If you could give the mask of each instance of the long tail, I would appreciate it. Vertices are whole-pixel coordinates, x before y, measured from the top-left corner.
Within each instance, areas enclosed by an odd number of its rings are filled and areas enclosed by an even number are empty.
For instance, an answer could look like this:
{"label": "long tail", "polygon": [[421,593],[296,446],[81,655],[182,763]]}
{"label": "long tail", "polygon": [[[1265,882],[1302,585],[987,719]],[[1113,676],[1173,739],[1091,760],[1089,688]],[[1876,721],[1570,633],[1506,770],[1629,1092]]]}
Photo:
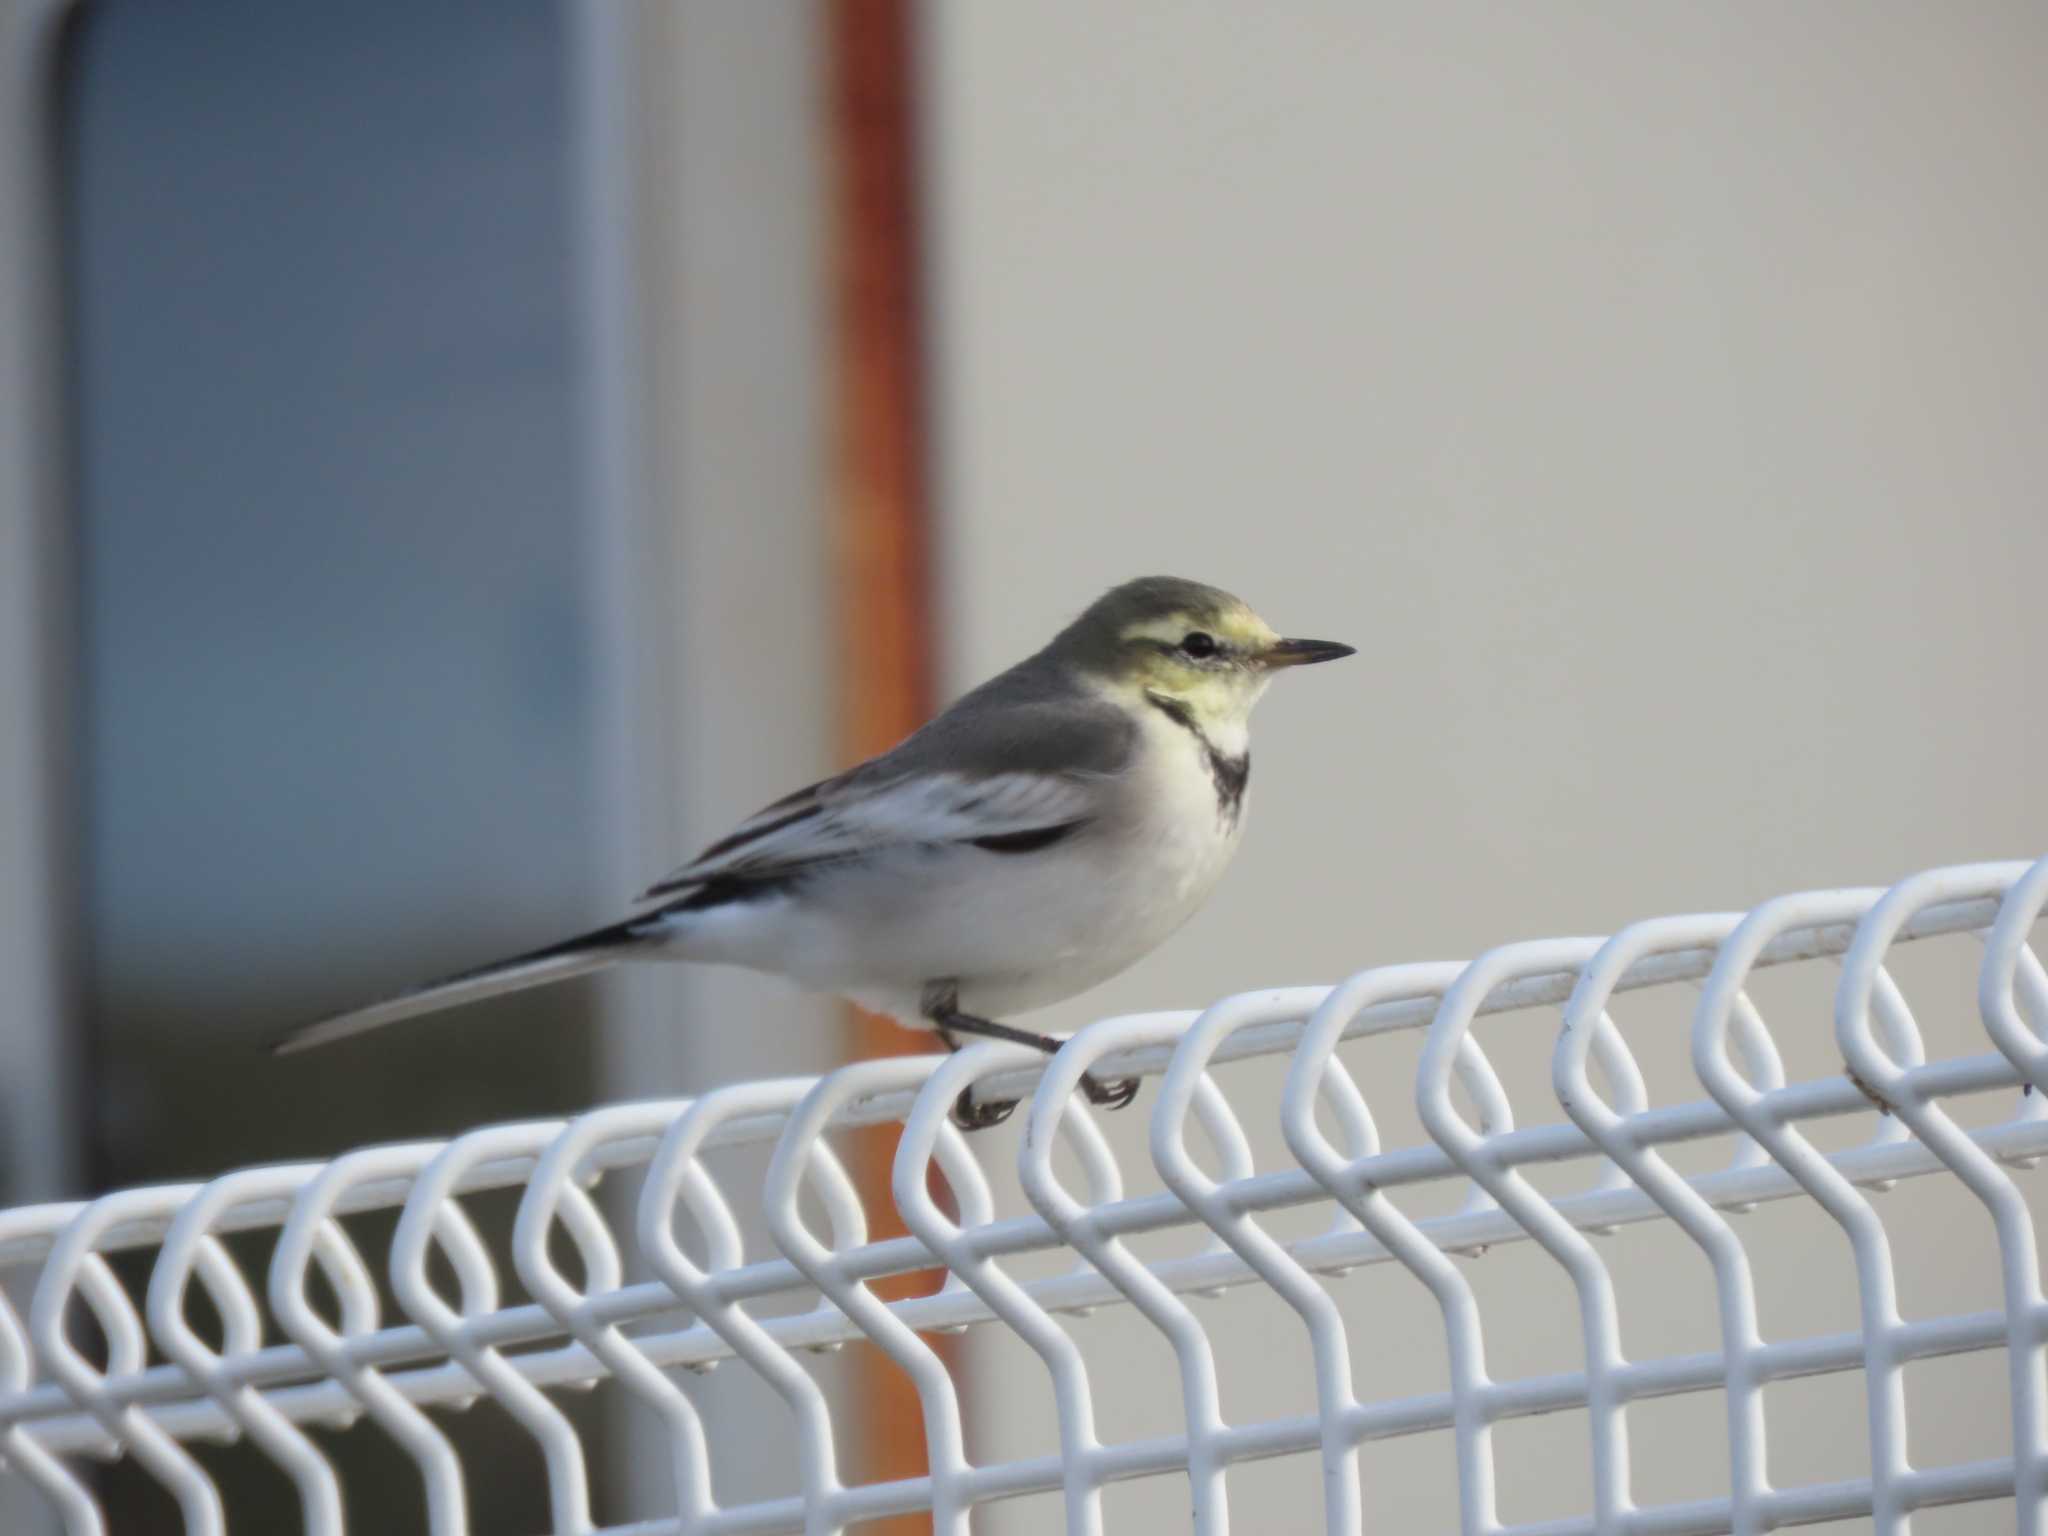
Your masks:
{"label": "long tail", "polygon": [[271,1047],[276,1054],[290,1054],[364,1033],[430,1012],[558,981],[607,967],[650,940],[651,923],[643,916],[591,931],[557,943],[418,986],[386,1000],[293,1029]]}

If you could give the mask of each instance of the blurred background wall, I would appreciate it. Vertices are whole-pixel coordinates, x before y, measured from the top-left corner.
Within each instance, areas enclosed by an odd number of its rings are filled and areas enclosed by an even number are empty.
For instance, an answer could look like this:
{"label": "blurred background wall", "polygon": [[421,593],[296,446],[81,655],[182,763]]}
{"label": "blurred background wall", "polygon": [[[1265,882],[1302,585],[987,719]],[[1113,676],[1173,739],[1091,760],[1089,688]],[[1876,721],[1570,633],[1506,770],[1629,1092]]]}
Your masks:
{"label": "blurred background wall", "polygon": [[[1599,933],[1654,911],[1739,907],[1786,888],[1885,881],[1928,863],[2040,851],[2045,450],[2048,17],[2027,5],[1642,6],[792,4],[78,4],[47,49],[21,0],[9,9],[8,251],[52,253],[51,282],[14,263],[4,418],[11,591],[5,773],[11,1005],[0,1016],[10,1203],[823,1065],[855,1039],[830,1010],[749,975],[667,970],[539,993],[332,1054],[273,1065],[256,1043],[289,1021],[588,922],[754,805],[849,755],[848,695],[876,589],[847,540],[864,434],[908,431],[890,513],[927,543],[909,590],[943,697],[1016,658],[1108,583],[1162,569],[1230,586],[1284,630],[1349,640],[1361,658],[1280,688],[1261,712],[1254,832],[1210,908],[1131,974],[1040,1018],[1045,1028],[1555,932]],[[876,25],[908,42],[908,309],[877,322],[913,355],[882,420],[862,425],[862,297],[849,291],[847,59]],[[975,1335],[964,1359],[986,1447],[1045,1434],[1043,1379]],[[1415,1530],[1447,1517],[1443,1456],[1407,1446],[1371,1461],[1369,1510]],[[1583,1437],[1533,1430],[1508,1515],[1583,1507]],[[1359,1290],[1382,1379],[1422,1369],[1431,1313]],[[774,1408],[721,1381],[735,1488],[773,1479]],[[1253,1401],[1287,1318],[1247,1306],[1225,1377]],[[1680,1424],[1641,1452],[1670,1487],[1717,1456],[1712,1424]],[[1812,1403],[1817,1465],[1860,1446],[1861,1401]],[[1181,1492],[1161,1481],[1116,1496],[1125,1529],[1171,1529]],[[1937,1299],[1971,1271],[1960,1228],[1953,1250],[1907,1256]],[[1995,1432],[1992,1393],[1954,1389],[1956,1443]],[[1573,1326],[1531,1274],[1530,1338]],[[1173,1417],[1158,1392],[1104,1427],[1146,1433]],[[620,1477],[611,1516],[658,1507],[660,1485]],[[1284,1514],[1297,1465],[1243,1474]],[[1154,1340],[1130,1338],[1131,1380],[1163,1381]],[[990,1531],[1040,1529],[1030,1502],[989,1513]],[[1643,1269],[1646,1294],[1679,1285],[1677,1253]],[[1642,1346],[1682,1346],[1683,1316]]]}
{"label": "blurred background wall", "polygon": [[[1351,641],[1360,659],[1278,686],[1261,709],[1250,834],[1218,896],[1168,945],[1122,978],[1043,1015],[1052,1027],[1552,933],[1598,934],[1655,911],[1739,909],[1784,889],[1887,882],[1928,863],[2030,852],[2048,842],[2048,717],[2037,707],[2048,543],[2041,422],[2048,410],[2047,12],[2021,5],[1189,5],[932,5],[925,13],[936,428],[948,680],[962,687],[1030,644],[1090,592],[1139,569],[1176,570],[1237,589],[1283,630]],[[1409,1280],[1339,1282],[1362,1394],[1418,1390],[1442,1368],[1440,1322]],[[1524,1326],[1488,1342],[1497,1375],[1570,1368],[1578,1345],[1572,1296],[1547,1259],[1502,1250],[1471,1266],[1482,1296]],[[1584,1417],[1561,1414],[1501,1436],[1503,1519],[1587,1509]],[[1712,1347],[1698,1259],[1681,1245],[1619,1272],[1631,1354]],[[1863,1476],[1861,1391],[1787,1387],[1772,1425],[1803,1424],[1772,1477]],[[1397,1531],[1452,1528],[1448,1447],[1425,1437],[1367,1454],[1367,1511]],[[1637,1497],[1704,1495],[1726,1450],[1713,1414],[1672,1411],[1637,1426]],[[1839,1233],[1783,1215],[1778,1241],[1810,1262],[1764,1282],[1768,1325],[1854,1313]],[[1286,1309],[1237,1296],[1212,1304],[1226,1402],[1256,1403],[1300,1333]],[[1951,1240],[1901,1255],[1916,1305],[1996,1304],[1983,1220],[1967,1204],[1932,1217]],[[1980,1456],[2005,1433],[1999,1376],[1929,1379],[1915,1411],[1916,1454]],[[1014,1350],[982,1382],[1005,1433],[1050,1435],[1038,1367]],[[1108,1381],[1174,1379],[1157,1338],[1088,1324]],[[1415,1139],[1411,1058],[1384,1059],[1372,1103],[1389,1146]],[[1233,1476],[1234,1497],[1283,1511],[1310,1463]],[[1111,1497],[1126,1529],[1169,1529],[1175,1489]],[[1654,1083],[1686,1080],[1681,1031],[1633,1040]],[[1823,998],[1792,1032],[1810,1072],[1835,1071]],[[1103,1432],[1160,1433],[1173,1419],[1132,1396]],[[1530,1117],[1555,1117],[1540,1050],[1519,1063]],[[1931,1516],[1944,1531],[2008,1528],[1990,1507]],[[1038,1530],[1050,1506],[995,1513],[990,1531]]]}

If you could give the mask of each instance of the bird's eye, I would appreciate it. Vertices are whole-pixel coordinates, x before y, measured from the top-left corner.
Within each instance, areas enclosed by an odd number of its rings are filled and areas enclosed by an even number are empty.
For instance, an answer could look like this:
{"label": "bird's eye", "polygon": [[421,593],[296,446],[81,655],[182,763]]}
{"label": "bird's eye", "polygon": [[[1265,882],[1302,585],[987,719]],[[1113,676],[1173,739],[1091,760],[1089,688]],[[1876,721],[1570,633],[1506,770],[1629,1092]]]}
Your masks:
{"label": "bird's eye", "polygon": [[1218,649],[1217,641],[1206,632],[1196,631],[1185,635],[1179,648],[1187,655],[1193,658],[1202,659],[1214,656]]}

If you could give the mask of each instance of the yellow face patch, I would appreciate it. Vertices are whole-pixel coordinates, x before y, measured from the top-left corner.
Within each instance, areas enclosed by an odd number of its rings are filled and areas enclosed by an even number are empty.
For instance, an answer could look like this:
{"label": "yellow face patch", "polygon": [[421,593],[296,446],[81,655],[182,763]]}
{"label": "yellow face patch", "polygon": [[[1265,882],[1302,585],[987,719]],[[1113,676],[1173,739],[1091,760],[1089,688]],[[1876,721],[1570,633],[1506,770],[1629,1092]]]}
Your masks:
{"label": "yellow face patch", "polygon": [[[1255,660],[1280,637],[1250,609],[1241,605],[1221,612],[1181,613],[1144,621],[1123,631],[1125,666],[1123,681],[1135,691],[1166,697],[1183,706],[1204,727],[1243,720],[1269,680]],[[1208,644],[1190,638],[1207,636]]]}
{"label": "yellow face patch", "polygon": [[1280,637],[1248,607],[1241,605],[1220,613],[1181,613],[1145,621],[1123,631],[1122,640],[1134,647],[1148,641],[1153,652],[1178,648],[1191,635],[1206,634],[1217,644],[1220,654],[1240,659],[1257,654]]}

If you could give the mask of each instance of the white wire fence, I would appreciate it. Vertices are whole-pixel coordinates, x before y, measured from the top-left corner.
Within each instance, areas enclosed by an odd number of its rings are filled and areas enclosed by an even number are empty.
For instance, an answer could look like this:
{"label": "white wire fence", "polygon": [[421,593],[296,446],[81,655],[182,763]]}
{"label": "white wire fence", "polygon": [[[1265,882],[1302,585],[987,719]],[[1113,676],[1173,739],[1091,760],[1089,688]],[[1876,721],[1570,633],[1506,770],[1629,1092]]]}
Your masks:
{"label": "white wire fence", "polygon": [[[1830,1520],[1901,1533],[1916,1510],[1981,1504],[1987,1529],[2048,1530],[2048,1324],[2026,1177],[2048,1139],[2048,978],[2027,941],[2048,899],[2047,860],[1940,868],[1891,887],[1792,894],[1743,913],[1653,918],[1600,938],[1513,943],[1468,962],[1384,965],[1341,983],[1234,996],[1202,1012],[1112,1018],[1081,1031],[1050,1063],[999,1043],[646,1103],[70,1203],[0,1212],[0,1276],[30,1297],[24,1317],[0,1295],[0,1475],[33,1484],[73,1536],[107,1530],[91,1462],[130,1455],[168,1492],[193,1536],[227,1529],[228,1503],[191,1443],[245,1438],[291,1480],[309,1533],[350,1530],[329,1428],[389,1437],[410,1461],[431,1531],[470,1530],[468,1478],[448,1414],[491,1400],[529,1436],[545,1466],[549,1530],[591,1532],[594,1455],[559,1402],[565,1390],[601,1381],[659,1426],[673,1513],[614,1531],[829,1533],[905,1511],[957,1534],[1036,1494],[1037,1529],[1103,1532],[1106,1500],[1130,1480],[1170,1481],[1195,1532],[1375,1529],[1370,1448],[1432,1435],[1449,1442],[1445,1524],[1469,1533],[1745,1533]],[[1853,1267],[1853,1319],[1834,1331],[1765,1330],[1757,1271],[1772,1254],[1744,1217],[1769,1201],[1816,1211]],[[866,1484],[845,1477],[852,1405],[820,1384],[820,1350],[866,1340],[914,1384],[930,1475]],[[790,1423],[787,1488],[768,1498],[730,1497],[708,1433],[701,1372],[728,1360],[766,1385]],[[1677,1235],[1711,1302],[1697,1309],[1711,1347],[1633,1358],[1623,1350],[1622,1244],[1657,1230]],[[1481,1252],[1517,1243],[1570,1284],[1567,1368],[1496,1377],[1488,1355],[1532,1325],[1480,1283]],[[1503,1521],[1498,1430],[1553,1413],[1581,1420],[1583,1508]],[[1050,1444],[969,1456],[970,1363],[992,1335],[1009,1341],[1050,1403]],[[1855,1476],[1775,1476],[1799,1416],[1765,1410],[1782,1383],[1830,1376],[1861,1382]],[[1307,1367],[1226,1415],[1222,1331],[1203,1298],[1235,1290],[1274,1302]],[[1395,1344],[1347,1294],[1353,1272],[1395,1275],[1429,1303],[1442,1369],[1421,1391],[1391,1391],[1376,1366]],[[1972,1429],[1964,1460],[1915,1461],[1908,1443],[1911,1370],[1953,1356],[1997,1363],[1997,1388],[1936,1409]],[[1708,1402],[1719,1430],[1684,1452],[1700,1490],[1680,1499],[1647,1493],[1630,1420],[1672,1397]],[[1156,1434],[1106,1431],[1102,1339],[1162,1341],[1174,1367],[1142,1384],[1167,1421]],[[878,1239],[836,1141],[848,1126],[901,1121],[890,1194],[909,1235]],[[1923,1174],[1967,1202],[1991,1236],[1981,1249],[1880,1216],[1879,1194]],[[1980,1281],[1989,1305],[1901,1316],[1898,1256],[1927,1246]],[[1969,965],[1942,990],[1901,983],[1913,943],[1960,935]],[[1156,1078],[1112,1132],[1075,1092],[1082,1073]],[[1026,1101],[1006,1132],[963,1137],[947,1110],[965,1090]],[[1769,1018],[1767,974],[1825,971],[1827,1009]],[[510,1240],[494,1253],[467,1206],[492,1188],[519,1191]],[[383,1287],[353,1230],[376,1211],[398,1213]],[[1408,1078],[1364,1071],[1358,1050],[1402,1035],[1418,1045]],[[931,1293],[885,1302],[873,1282],[936,1265],[945,1278]],[[765,1180],[718,1176],[720,1148],[771,1148]],[[1548,1057],[1533,1092],[1497,1065],[1533,1041]],[[1256,1463],[1295,1473],[1233,1507],[1231,1489]],[[250,1231],[273,1241],[260,1276],[229,1252]],[[147,1256],[147,1285],[123,1284],[117,1265],[128,1250]],[[768,1247],[751,1253],[743,1231],[759,1211]]]}

